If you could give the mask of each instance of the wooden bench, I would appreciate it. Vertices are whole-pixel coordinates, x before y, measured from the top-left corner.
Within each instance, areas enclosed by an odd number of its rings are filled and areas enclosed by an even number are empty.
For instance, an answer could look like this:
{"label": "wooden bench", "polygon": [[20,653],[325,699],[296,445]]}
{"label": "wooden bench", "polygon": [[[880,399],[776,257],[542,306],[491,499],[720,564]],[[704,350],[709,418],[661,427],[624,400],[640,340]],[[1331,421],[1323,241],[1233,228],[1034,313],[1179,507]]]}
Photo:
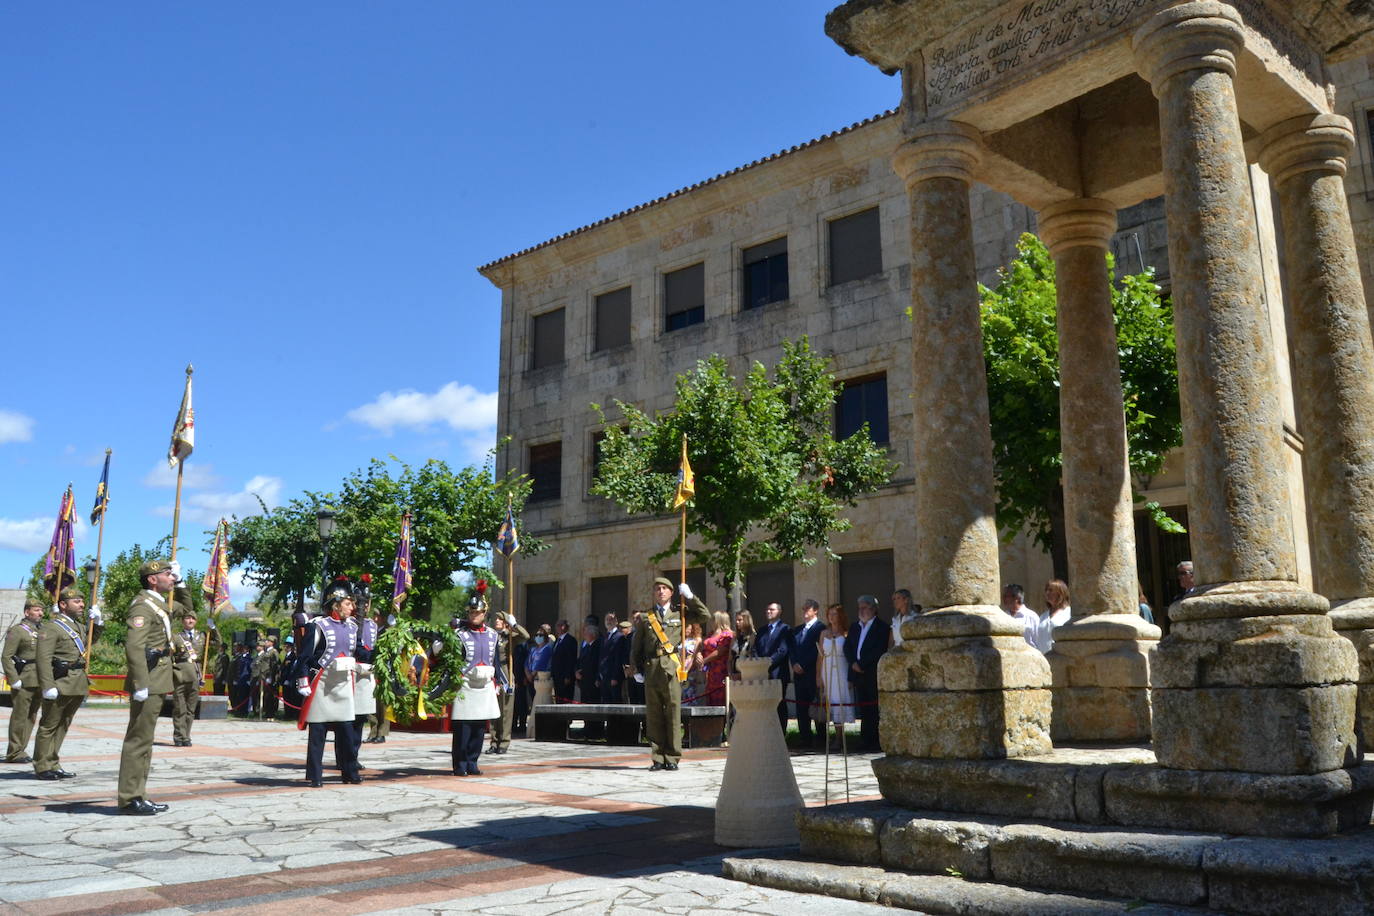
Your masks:
{"label": "wooden bench", "polygon": [[[570,723],[576,719],[588,723],[603,723],[606,742],[611,745],[637,746],[641,743],[640,738],[645,717],[645,706],[641,704],[539,704],[532,707],[532,719],[535,741],[567,741]],[[720,746],[727,711],[725,706],[685,706],[681,706],[681,718],[686,730],[686,746]]]}

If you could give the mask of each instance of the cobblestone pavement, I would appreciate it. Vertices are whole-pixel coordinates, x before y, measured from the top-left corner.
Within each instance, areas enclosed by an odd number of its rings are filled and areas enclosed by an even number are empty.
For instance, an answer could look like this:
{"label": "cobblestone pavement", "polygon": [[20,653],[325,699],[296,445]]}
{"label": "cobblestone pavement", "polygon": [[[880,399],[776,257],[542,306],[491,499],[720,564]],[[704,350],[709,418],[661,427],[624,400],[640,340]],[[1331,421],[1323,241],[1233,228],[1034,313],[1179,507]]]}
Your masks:
{"label": "cobblestone pavement", "polygon": [[[292,724],[238,720],[197,722],[189,749],[172,747],[170,720],[159,721],[148,794],[171,809],[154,817],[116,817],[114,790],[127,708],[89,705],[79,712],[63,748],[62,766],[78,777],[58,782],[33,780],[31,765],[0,764],[0,911],[7,913],[280,913],[292,907],[326,905],[335,913],[621,914],[742,912],[792,914],[815,899],[720,879],[719,860],[735,853],[713,844],[713,809],[726,753],[718,749],[690,750],[677,772],[649,772],[647,751],[590,744],[516,741],[506,756],[483,755],[481,777],[451,777],[447,734],[394,733],[385,745],[363,745],[364,784],[344,785],[327,769],[325,788],[311,789],[302,782],[305,735]],[[824,755],[796,754],[793,765],[808,804],[821,804],[826,787]],[[878,789],[866,756],[849,757],[850,798],[875,797]],[[826,913],[892,912],[885,907],[836,900],[825,902]],[[830,801],[844,801],[843,761],[830,758]]]}

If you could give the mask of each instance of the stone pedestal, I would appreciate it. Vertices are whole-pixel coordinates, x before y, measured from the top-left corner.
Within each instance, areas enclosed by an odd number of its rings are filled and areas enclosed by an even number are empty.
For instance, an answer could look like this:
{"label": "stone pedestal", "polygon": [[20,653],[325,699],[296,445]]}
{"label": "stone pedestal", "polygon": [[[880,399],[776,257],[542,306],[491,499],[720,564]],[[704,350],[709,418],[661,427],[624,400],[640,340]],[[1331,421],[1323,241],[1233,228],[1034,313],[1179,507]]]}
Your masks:
{"label": "stone pedestal", "polygon": [[777,706],[782,698],[782,682],[768,678],[769,659],[740,659],[742,680],[732,689],[732,699],[737,711],[715,811],[715,843],[735,847],[761,847],[790,845],[798,842],[797,813],[804,807],[784,738],[777,721]]}
{"label": "stone pedestal", "polygon": [[[532,703],[532,708],[542,705],[554,703],[553,687],[551,673],[547,672],[538,672],[535,674],[534,695]],[[531,737],[538,738],[538,718],[536,713],[531,713],[529,720],[529,729]]]}
{"label": "stone pedestal", "polygon": [[1333,603],[1329,617],[1336,632],[1350,641],[1356,652],[1358,664],[1357,695],[1357,719],[1356,728],[1361,748],[1368,749],[1374,738],[1374,598],[1363,598],[1345,602]]}
{"label": "stone pedestal", "polygon": [[1151,733],[1148,654],[1161,631],[1139,617],[1132,498],[1118,349],[1105,252],[1116,225],[1116,206],[1107,200],[1071,199],[1041,209],[1038,229],[1055,262],[1060,365],[1060,413],[1066,538],[1073,611],[1071,623],[1056,629],[1054,649],[1047,656],[1053,676],[1053,716],[1050,733],[1055,741],[1148,741]]}
{"label": "stone pedestal", "polygon": [[1049,667],[1043,656],[1024,641],[1021,624],[996,607],[954,607],[925,613],[903,625],[903,644],[884,655],[879,664],[879,693],[881,708],[881,745],[887,754],[909,757],[995,759],[1042,753],[1050,750],[1051,681]]}

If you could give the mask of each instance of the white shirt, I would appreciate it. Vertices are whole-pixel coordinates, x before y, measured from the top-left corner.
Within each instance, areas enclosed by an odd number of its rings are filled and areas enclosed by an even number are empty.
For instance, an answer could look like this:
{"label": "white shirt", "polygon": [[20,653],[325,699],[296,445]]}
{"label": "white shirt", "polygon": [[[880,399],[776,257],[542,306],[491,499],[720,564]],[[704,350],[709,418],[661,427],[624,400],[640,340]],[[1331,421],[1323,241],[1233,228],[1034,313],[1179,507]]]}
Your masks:
{"label": "white shirt", "polygon": [[1037,622],[1034,645],[1043,653],[1048,653],[1052,649],[1054,642],[1053,634],[1054,628],[1068,623],[1071,617],[1071,609],[1068,605],[1052,613],[1048,611],[1041,614]]}
{"label": "white shirt", "polygon": [[901,633],[901,627],[904,622],[909,619],[914,619],[918,614],[909,610],[893,618],[891,631],[892,635],[892,642],[894,647],[902,645],[903,640]]}
{"label": "white shirt", "polygon": [[864,641],[876,617],[864,621],[860,621],[861,631],[855,650],[855,657],[858,658],[861,652]]}
{"label": "white shirt", "polygon": [[1024,638],[1029,645],[1038,648],[1036,641],[1036,635],[1039,625],[1039,617],[1022,604],[1011,616],[1022,625]]}

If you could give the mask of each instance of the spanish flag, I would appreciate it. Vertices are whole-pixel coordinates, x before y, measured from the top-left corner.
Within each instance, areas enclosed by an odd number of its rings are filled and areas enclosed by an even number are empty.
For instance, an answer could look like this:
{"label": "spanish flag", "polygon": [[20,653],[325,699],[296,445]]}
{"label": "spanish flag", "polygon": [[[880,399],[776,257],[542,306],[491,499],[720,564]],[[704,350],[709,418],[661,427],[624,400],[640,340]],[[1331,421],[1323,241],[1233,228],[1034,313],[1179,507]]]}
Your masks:
{"label": "spanish flag", "polygon": [[694,496],[694,475],[688,459],[687,448],[687,436],[683,434],[681,460],[677,484],[671,509],[675,510],[681,507]]}

